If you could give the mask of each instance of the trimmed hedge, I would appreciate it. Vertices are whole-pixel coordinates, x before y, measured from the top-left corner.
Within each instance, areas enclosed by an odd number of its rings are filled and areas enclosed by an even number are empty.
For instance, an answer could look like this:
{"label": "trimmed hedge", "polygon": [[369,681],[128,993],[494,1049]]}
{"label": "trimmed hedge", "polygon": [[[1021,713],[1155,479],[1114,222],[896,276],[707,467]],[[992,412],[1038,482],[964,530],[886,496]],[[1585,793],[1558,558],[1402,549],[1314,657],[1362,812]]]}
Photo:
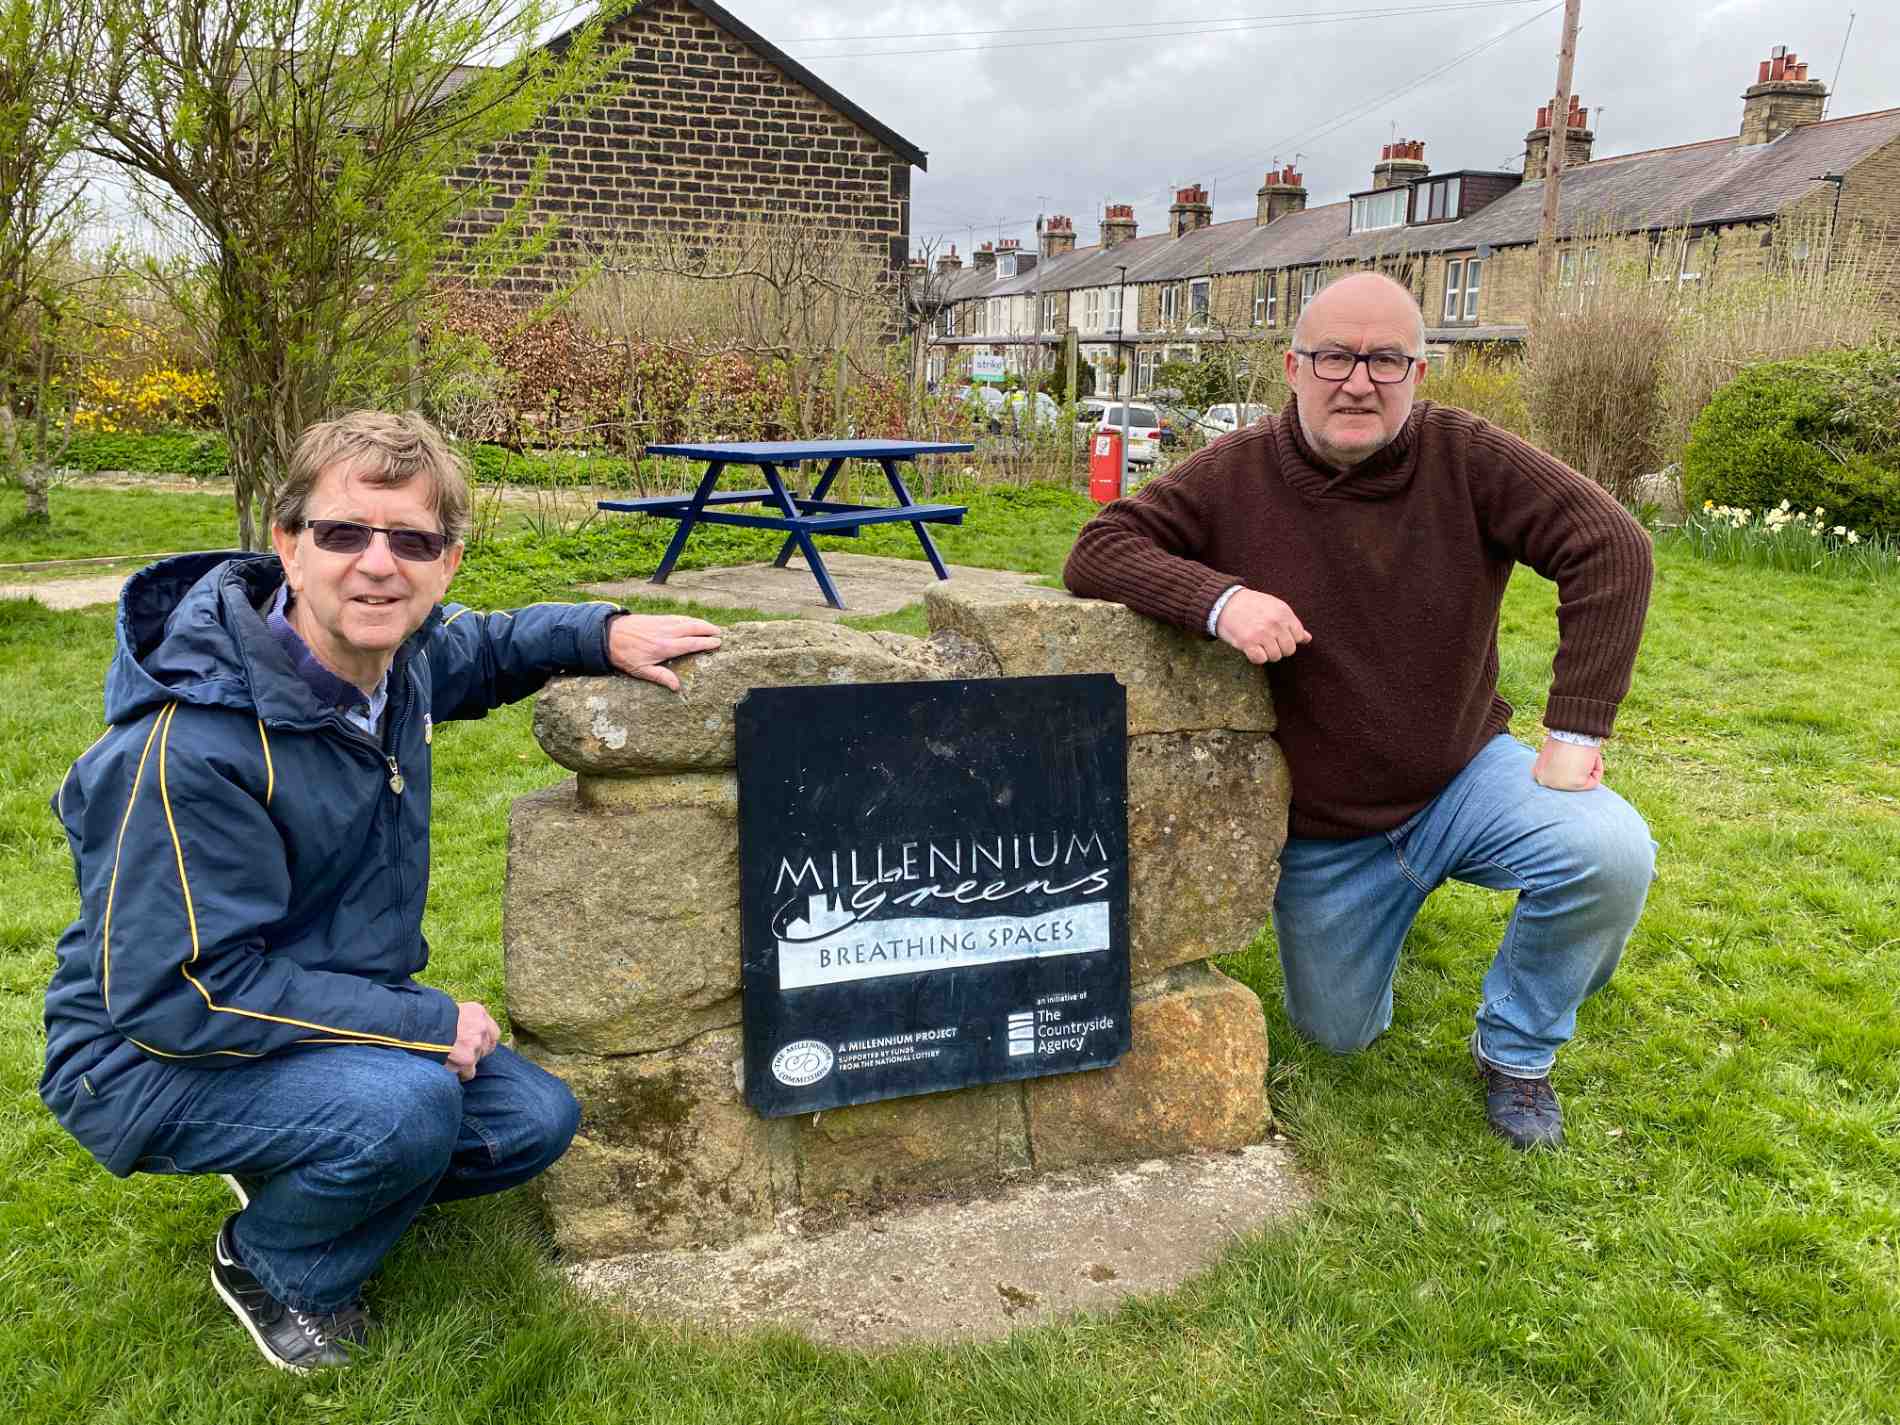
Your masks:
{"label": "trimmed hedge", "polygon": [[1900,442],[1892,414],[1900,409],[1900,352],[1869,348],[1751,366],[1722,388],[1695,420],[1683,463],[1685,494],[1692,510],[1707,502],[1750,509],[1772,508],[1786,499],[1795,509],[1825,508],[1827,525],[1843,525],[1868,534],[1900,535]]}
{"label": "trimmed hedge", "polygon": [[213,432],[178,431],[148,434],[124,433],[75,435],[62,463],[67,467],[88,472],[113,472],[122,471],[203,478],[220,478],[228,475],[228,452],[222,435]]}
{"label": "trimmed hedge", "polygon": [[[222,435],[212,432],[172,432],[75,435],[63,462],[67,468],[88,472],[124,472],[205,479],[227,478],[230,474],[228,449]],[[566,487],[595,484],[616,490],[631,486],[631,463],[617,456],[539,453],[525,454],[486,444],[468,449],[473,483],[480,488],[503,482],[511,486]]]}

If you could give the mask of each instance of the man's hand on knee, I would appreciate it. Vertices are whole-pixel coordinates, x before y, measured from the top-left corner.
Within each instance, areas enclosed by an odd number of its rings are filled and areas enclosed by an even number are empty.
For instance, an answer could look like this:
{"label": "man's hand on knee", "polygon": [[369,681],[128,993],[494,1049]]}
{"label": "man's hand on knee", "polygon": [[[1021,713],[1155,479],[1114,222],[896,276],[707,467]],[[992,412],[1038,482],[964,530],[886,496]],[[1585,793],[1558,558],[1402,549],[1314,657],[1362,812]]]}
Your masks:
{"label": "man's hand on knee", "polygon": [[1299,646],[1311,641],[1311,636],[1289,605],[1275,596],[1243,588],[1234,593],[1222,610],[1216,628],[1217,636],[1257,665],[1278,661],[1293,654]]}
{"label": "man's hand on knee", "polygon": [[1603,762],[1600,748],[1564,742],[1548,737],[1542,743],[1532,770],[1533,779],[1541,786],[1552,789],[1570,791],[1590,790],[1602,784]]}
{"label": "man's hand on knee", "polygon": [[444,1063],[464,1082],[474,1077],[478,1063],[498,1046],[500,1034],[498,1026],[482,1003],[460,1002],[456,1040]]}

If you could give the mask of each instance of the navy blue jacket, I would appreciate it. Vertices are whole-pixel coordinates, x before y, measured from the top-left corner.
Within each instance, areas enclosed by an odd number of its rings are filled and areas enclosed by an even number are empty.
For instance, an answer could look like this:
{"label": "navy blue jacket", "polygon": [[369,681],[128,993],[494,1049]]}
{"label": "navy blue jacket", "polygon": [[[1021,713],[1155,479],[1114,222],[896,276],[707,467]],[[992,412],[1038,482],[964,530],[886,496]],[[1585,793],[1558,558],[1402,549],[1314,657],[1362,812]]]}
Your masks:
{"label": "navy blue jacket", "polygon": [[429,874],[432,723],[476,716],[537,691],[557,671],[607,672],[606,627],[614,606],[554,604],[483,616],[453,604],[439,607],[395,655],[380,738],[372,738],[311,691],[261,615],[283,577],[276,558],[208,554],[166,560],[133,576],[120,599],[117,652],[105,681],[106,734],[76,761],[52,801],[74,855],[82,911],[61,938],[45,1008],[47,1046],[41,1096],[62,1124],[110,1170],[122,1176],[134,1171],[149,1135],[200,1072],[317,1044],[375,1044],[441,1058],[451,1050],[458,1020],[455,1000],[414,980],[429,956],[421,931]]}

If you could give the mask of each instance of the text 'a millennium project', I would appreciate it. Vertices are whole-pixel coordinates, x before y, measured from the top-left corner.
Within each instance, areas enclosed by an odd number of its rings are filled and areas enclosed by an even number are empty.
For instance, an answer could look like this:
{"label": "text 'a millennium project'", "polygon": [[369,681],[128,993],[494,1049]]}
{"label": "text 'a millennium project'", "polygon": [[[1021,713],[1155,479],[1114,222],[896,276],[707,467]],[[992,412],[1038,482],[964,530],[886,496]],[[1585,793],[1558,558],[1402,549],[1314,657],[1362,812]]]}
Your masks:
{"label": "text 'a millennium project'", "polygon": [[[835,852],[826,857],[780,858],[773,896],[789,895],[773,915],[781,990],[1110,949],[1109,857],[1100,833],[1044,832],[935,842],[920,840]],[[1022,897],[1076,899],[1056,909],[1011,914],[1007,902]],[[994,915],[928,913],[997,904]]]}

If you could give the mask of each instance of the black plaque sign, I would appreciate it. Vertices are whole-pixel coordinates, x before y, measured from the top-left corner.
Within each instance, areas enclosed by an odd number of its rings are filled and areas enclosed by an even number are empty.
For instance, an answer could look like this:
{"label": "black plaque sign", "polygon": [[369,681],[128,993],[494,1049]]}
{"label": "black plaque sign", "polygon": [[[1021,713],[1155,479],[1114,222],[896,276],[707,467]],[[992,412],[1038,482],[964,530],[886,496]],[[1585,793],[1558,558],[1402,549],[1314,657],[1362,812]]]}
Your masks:
{"label": "black plaque sign", "polygon": [[1125,729],[1125,692],[1109,675],[756,689],[737,708],[746,1098],[769,1117],[1112,1064],[1129,1046]]}

